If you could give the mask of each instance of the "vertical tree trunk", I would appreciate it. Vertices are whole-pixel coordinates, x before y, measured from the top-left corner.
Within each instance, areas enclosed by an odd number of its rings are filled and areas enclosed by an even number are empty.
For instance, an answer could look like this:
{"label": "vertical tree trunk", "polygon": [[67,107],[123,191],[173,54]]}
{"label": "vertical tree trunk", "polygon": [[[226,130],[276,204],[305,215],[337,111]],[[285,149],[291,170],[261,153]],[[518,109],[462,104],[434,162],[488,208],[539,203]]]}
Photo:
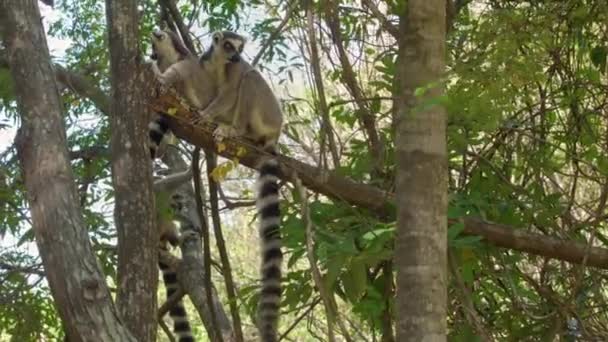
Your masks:
{"label": "vertical tree trunk", "polygon": [[118,234],[118,281],[117,306],[128,327],[140,341],[156,341],[156,298],[158,273],[157,268],[157,244],[159,238],[155,220],[155,208],[152,187],[152,175],[147,142],[147,109],[145,103],[146,86],[142,69],[139,40],[137,0],[106,0],[110,50],[111,84],[111,146],[112,176],[115,193],[115,222]]}
{"label": "vertical tree trunk", "polygon": [[92,250],[78,202],[74,179],[68,156],[65,127],[62,121],[61,105],[43,29],[37,1],[33,0],[10,1],[2,0],[0,4],[0,29],[8,54],[9,65],[14,82],[22,123],[16,139],[18,155],[20,160],[32,217],[37,246],[45,268],[45,273],[58,311],[66,328],[67,337],[71,341],[134,341],[133,337],[120,322],[103,275]]}
{"label": "vertical tree trunk", "polygon": [[397,173],[396,188],[398,229],[395,254],[395,264],[397,272],[396,325],[396,341],[446,341],[447,271],[447,178],[446,119],[444,109],[438,105],[429,105],[429,101],[436,101],[443,93],[442,86],[435,84],[421,95],[415,96],[415,90],[438,82],[445,66],[445,0],[409,0],[400,19],[401,37],[399,43],[398,78],[400,82],[396,120],[396,151]]}

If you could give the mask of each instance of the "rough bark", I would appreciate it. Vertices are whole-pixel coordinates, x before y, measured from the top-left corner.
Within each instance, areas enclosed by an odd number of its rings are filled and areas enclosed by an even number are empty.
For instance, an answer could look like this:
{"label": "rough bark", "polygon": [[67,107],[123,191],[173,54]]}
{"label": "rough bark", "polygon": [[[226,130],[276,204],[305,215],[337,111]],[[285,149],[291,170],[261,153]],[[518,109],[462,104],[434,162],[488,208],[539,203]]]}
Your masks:
{"label": "rough bark", "polygon": [[106,4],[110,49],[111,108],[110,125],[112,135],[110,141],[112,168],[112,179],[115,192],[115,210],[114,215],[118,238],[118,277],[117,306],[126,324],[137,338],[142,341],[155,341],[157,328],[156,297],[158,276],[157,263],[157,243],[159,238],[156,226],[155,204],[152,188],[152,175],[147,144],[147,114],[143,66],[140,55],[137,4],[135,0],[124,1],[107,0]]}
{"label": "rough bark", "polygon": [[[213,305],[213,309],[217,312],[215,316],[220,317],[219,324],[222,330],[223,337],[232,335],[230,323],[215,290],[213,292],[213,303],[209,304],[206,300],[197,300],[205,297],[203,294],[205,290],[196,279],[204,279],[202,273],[189,277],[182,276],[179,280],[183,287],[192,289],[197,287],[197,294],[189,296],[201,316],[202,322],[211,322],[210,316],[209,305]],[[60,81],[64,80],[69,83],[69,89],[79,96],[90,99],[100,111],[109,115],[110,111],[109,103],[110,103],[109,97],[98,88],[92,84],[83,76],[75,72],[63,69],[55,66],[55,77]],[[186,169],[188,166],[179,156],[177,152],[169,149],[163,159],[172,169],[179,170]],[[194,194],[190,184],[182,188],[182,193],[188,202],[188,210],[193,210],[187,216],[196,215],[194,201]],[[198,273],[202,272],[204,259],[190,258],[181,262],[187,264],[186,269],[191,269]],[[192,244],[182,245],[182,254],[197,255],[202,255],[202,249],[200,245]],[[0,67],[10,67],[4,52],[0,52]],[[80,153],[74,153],[70,158],[77,158]],[[110,153],[107,151],[99,151],[102,153]],[[149,81],[153,81],[150,74]],[[77,83],[71,80],[79,80]],[[224,341],[230,341],[225,338]],[[207,145],[211,147],[214,145]]]}
{"label": "rough bark", "polygon": [[57,309],[66,329],[67,338],[71,341],[136,341],[121,323],[103,275],[92,250],[78,202],[74,178],[68,157],[67,140],[58,90],[54,76],[37,1],[33,0],[10,1],[4,0],[0,2],[0,30],[3,34],[3,41],[7,49],[8,61],[14,82],[22,125],[17,134],[16,143],[30,207],[37,246],[45,268],[45,272]]}
{"label": "rough bark", "polygon": [[[409,0],[400,20],[399,59],[397,63],[401,82],[398,92],[395,96],[397,100],[395,159],[397,164],[396,177],[397,230],[394,261],[397,272],[396,283],[396,341],[445,341],[447,332],[447,177],[446,116],[442,106],[428,104],[444,94],[441,85],[428,86],[438,81],[444,70],[445,64],[445,2],[441,0]],[[422,87],[430,87],[421,95],[414,92]]]}

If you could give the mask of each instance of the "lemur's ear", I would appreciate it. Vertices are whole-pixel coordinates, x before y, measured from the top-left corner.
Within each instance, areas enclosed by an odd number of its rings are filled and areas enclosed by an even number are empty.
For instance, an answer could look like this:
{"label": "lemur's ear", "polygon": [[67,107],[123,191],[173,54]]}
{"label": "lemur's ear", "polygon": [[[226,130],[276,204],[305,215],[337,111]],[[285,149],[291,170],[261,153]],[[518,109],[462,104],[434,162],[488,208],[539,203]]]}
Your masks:
{"label": "lemur's ear", "polygon": [[217,31],[213,33],[213,40],[215,44],[218,44],[219,42],[223,37],[223,33],[221,31]]}

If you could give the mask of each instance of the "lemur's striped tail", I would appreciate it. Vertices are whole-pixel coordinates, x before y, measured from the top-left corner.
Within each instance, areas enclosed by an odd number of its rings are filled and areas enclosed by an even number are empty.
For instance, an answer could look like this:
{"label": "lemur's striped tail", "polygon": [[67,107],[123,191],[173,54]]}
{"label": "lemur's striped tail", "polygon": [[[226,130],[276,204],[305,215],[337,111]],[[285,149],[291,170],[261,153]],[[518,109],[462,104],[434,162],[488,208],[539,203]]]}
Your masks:
{"label": "lemur's striped tail", "polygon": [[[177,338],[177,342],[194,342],[194,339],[183,300],[178,300],[169,310],[169,315],[173,322],[173,331]],[[158,265],[162,273],[163,279],[166,289],[167,301],[178,289],[179,285],[177,275],[177,270],[164,263],[159,258]],[[168,252],[168,244],[171,244],[174,248],[179,246],[180,238],[177,228],[172,224],[172,229],[162,229],[160,240],[160,248]],[[181,212],[183,205],[183,200],[179,193],[171,195],[171,207],[176,212]]]}
{"label": "lemur's striped tail", "polygon": [[261,267],[261,292],[259,298],[257,323],[260,334],[260,341],[265,342],[274,342],[278,341],[277,331],[281,298],[281,268],[283,256],[281,249],[279,196],[278,187],[279,166],[276,159],[267,159],[261,164],[258,182],[257,208],[259,213],[260,224],[259,229],[262,256]]}
{"label": "lemur's striped tail", "polygon": [[[182,300],[176,302],[169,311],[169,315],[173,321],[173,330],[178,342],[195,342],[188,319],[186,310]],[[178,287],[177,273],[167,265],[159,261],[158,265],[162,273],[168,299],[177,291]]]}
{"label": "lemur's striped tail", "polygon": [[156,158],[157,152],[163,140],[169,131],[169,126],[166,118],[162,115],[158,115],[156,119],[150,122],[148,126],[149,130],[149,147],[151,159],[153,160]]}

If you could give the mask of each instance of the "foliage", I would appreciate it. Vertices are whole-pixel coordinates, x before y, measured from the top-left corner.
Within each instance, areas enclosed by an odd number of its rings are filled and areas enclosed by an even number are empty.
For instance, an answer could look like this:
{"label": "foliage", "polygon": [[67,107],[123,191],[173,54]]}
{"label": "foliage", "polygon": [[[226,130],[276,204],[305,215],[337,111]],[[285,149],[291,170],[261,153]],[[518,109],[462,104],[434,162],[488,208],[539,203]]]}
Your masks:
{"label": "foliage", "polygon": [[[447,35],[448,67],[444,80],[447,95],[424,105],[443,104],[448,114],[449,218],[476,217],[547,236],[608,247],[605,219],[607,213],[608,141],[607,43],[608,4],[604,1],[475,1],[459,9]],[[394,187],[394,97],[400,94],[397,85],[397,44],[383,25],[361,2],[341,1],[338,15],[342,42],[331,36],[327,21],[326,1],[312,2],[315,37],[309,37],[305,3],[294,1],[178,1],[178,8],[203,47],[211,30],[236,29],[248,35],[246,55],[252,59],[271,36],[275,42],[264,51],[259,66],[281,99],[286,116],[282,152],[314,165],[331,157],[323,131],[323,108],[311,66],[320,63],[328,112],[340,164],[326,163],[348,178],[392,191]],[[450,248],[449,324],[451,341],[477,341],[486,333],[494,340],[572,340],[577,336],[586,340],[607,338],[606,272],[490,246],[477,237],[463,235],[463,224],[452,224],[447,231]],[[393,312],[395,283],[391,260],[394,252],[395,221],[317,194],[308,203],[315,231],[314,256],[323,276],[323,284],[337,297],[340,314],[356,340],[377,340],[388,333],[383,325]],[[14,147],[8,145],[0,155],[0,235],[17,243],[0,243],[0,304],[0,326],[0,339],[37,340],[61,338],[62,330],[48,289],[30,266],[37,264],[36,251],[14,252],[31,245],[34,239]],[[326,339],[325,316],[307,258],[299,201],[287,185],[282,192],[282,230],[286,260],[282,332],[295,325],[288,335],[295,340]],[[107,39],[104,2],[67,0],[57,3],[55,21],[49,24],[48,36],[70,42],[66,51],[55,56],[53,61],[83,75],[104,92],[109,92]],[[72,162],[86,222],[95,251],[109,280],[114,281],[117,265],[112,213],[113,196],[108,156],[102,153],[89,158],[75,158]],[[252,207],[221,212],[239,294],[240,309],[250,327],[257,302],[257,240]],[[69,86],[61,88],[70,151],[106,149],[110,134],[106,117],[91,100],[78,96]],[[222,160],[212,176],[221,182],[225,202],[244,203],[252,198],[252,172],[237,166],[238,160]],[[0,68],[0,133],[9,132],[18,117],[8,72]],[[141,1],[142,58],[151,51],[147,37],[159,18],[158,1]],[[361,113],[371,113],[383,149],[379,165],[372,154],[369,135],[361,121]],[[362,104],[355,101],[337,45],[342,44],[363,96]],[[383,1],[379,8],[393,25],[405,1]],[[214,281],[223,301],[227,301],[222,279],[214,272]],[[312,60],[309,43],[318,40],[321,59]],[[291,6],[296,6],[281,32],[274,33]]]}

